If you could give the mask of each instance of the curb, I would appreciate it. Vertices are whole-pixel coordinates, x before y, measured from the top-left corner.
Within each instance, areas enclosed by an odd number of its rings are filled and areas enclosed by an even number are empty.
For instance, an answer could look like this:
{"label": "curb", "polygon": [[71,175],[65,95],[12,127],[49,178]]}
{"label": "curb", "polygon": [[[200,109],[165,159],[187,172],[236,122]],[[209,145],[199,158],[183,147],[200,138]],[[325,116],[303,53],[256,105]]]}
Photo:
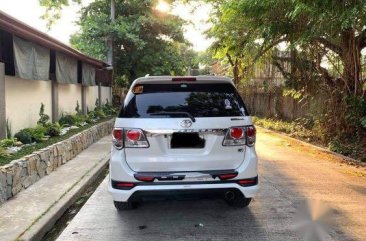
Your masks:
{"label": "curb", "polygon": [[343,155],[329,150],[319,146],[297,139],[286,134],[278,131],[272,130],[256,125],[254,126],[258,129],[261,129],[269,132],[272,133],[283,136],[284,137],[291,140],[302,144],[306,146],[311,147],[318,150],[335,156],[341,159],[343,159],[339,161],[350,165],[357,166],[366,167],[366,163],[364,163],[360,161]]}
{"label": "curb", "polygon": [[62,195],[58,201],[53,204],[45,211],[44,215],[42,215],[26,230],[15,240],[25,240],[38,241],[42,239],[47,232],[51,230],[56,222],[64,213],[79,197],[86,189],[102,172],[108,165],[109,161],[109,153],[102,158],[91,168],[75,183],[71,186],[69,190]]}

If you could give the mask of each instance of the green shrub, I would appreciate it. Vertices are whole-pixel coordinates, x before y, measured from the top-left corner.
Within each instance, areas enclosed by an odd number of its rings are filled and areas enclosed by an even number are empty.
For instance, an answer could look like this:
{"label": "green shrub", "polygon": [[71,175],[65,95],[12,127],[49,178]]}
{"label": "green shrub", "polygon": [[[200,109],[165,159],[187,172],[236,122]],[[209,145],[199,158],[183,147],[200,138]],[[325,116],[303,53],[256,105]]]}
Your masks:
{"label": "green shrub", "polygon": [[12,126],[9,120],[10,119],[6,119],[6,130],[7,138],[10,139],[12,138]]}
{"label": "green shrub", "polygon": [[95,104],[95,108],[99,108],[99,98],[96,98]]}
{"label": "green shrub", "polygon": [[28,144],[32,143],[32,132],[30,128],[26,128],[21,130],[13,136],[16,138],[16,139],[24,144]]}
{"label": "green shrub", "polygon": [[79,125],[84,122],[86,121],[87,117],[84,115],[80,113],[79,113],[75,115],[74,116],[75,124],[78,125]]}
{"label": "green shrub", "polygon": [[77,114],[81,113],[80,108],[79,102],[77,101],[75,110]]}
{"label": "green shrub", "polygon": [[45,104],[41,103],[40,111],[39,114],[40,118],[37,122],[38,125],[42,125],[45,126],[49,120],[51,118],[48,115],[44,114],[44,105]]}
{"label": "green shrub", "polygon": [[366,129],[366,116],[360,119],[361,125],[362,127]]}
{"label": "green shrub", "polygon": [[13,138],[8,138],[10,139],[6,139],[0,140],[0,147],[11,147],[15,145],[17,141],[17,139]]}
{"label": "green shrub", "polygon": [[329,150],[331,150],[331,151],[345,155],[351,155],[353,151],[354,147],[345,145],[340,142],[341,141],[334,139],[336,140],[332,140],[329,144]]}
{"label": "green shrub", "polygon": [[4,148],[0,146],[0,157],[5,158],[9,157],[10,155],[10,154],[6,152],[5,148]]}
{"label": "green shrub", "polygon": [[86,120],[85,121],[89,124],[93,122],[93,119],[95,119],[95,115],[94,111],[89,111],[87,115],[86,116]]}
{"label": "green shrub", "polygon": [[105,118],[106,116],[102,109],[98,108],[99,109],[95,110],[95,116],[101,118]]}
{"label": "green shrub", "polygon": [[59,121],[59,124],[62,126],[71,126],[75,124],[76,122],[75,117],[69,114],[65,115],[62,115]]}
{"label": "green shrub", "polygon": [[44,126],[40,125],[38,125],[34,128],[30,128],[31,130],[31,135],[33,140],[37,142],[42,142],[44,140],[45,136],[46,133],[47,135],[47,130]]}
{"label": "green shrub", "polygon": [[26,128],[21,130],[17,133],[16,133],[14,137],[18,140],[24,144],[29,144],[33,142],[42,142],[44,139],[46,132],[46,127],[45,127],[41,125],[38,125],[34,128]]}
{"label": "green shrub", "polygon": [[61,131],[61,127],[59,123],[57,122],[52,124],[48,123],[46,127],[46,134],[51,137],[59,136]]}
{"label": "green shrub", "polygon": [[108,100],[108,98],[106,103],[102,108],[103,112],[107,115],[109,116],[114,115],[117,113],[116,109],[111,105],[109,104]]}

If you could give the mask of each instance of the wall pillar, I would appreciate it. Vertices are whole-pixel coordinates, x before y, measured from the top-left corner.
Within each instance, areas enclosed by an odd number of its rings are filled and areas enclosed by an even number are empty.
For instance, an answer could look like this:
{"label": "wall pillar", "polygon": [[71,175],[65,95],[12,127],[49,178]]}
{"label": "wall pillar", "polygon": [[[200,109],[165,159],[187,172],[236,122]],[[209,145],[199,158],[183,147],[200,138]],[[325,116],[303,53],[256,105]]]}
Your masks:
{"label": "wall pillar", "polygon": [[51,89],[52,93],[52,122],[57,122],[59,118],[59,100],[58,83],[56,80],[55,74],[50,76],[51,77],[52,85]]}
{"label": "wall pillar", "polygon": [[99,82],[98,87],[98,101],[99,99],[98,103],[100,108],[102,104],[102,101],[101,96],[102,98],[101,90],[102,92],[101,82]]}
{"label": "wall pillar", "polygon": [[88,88],[87,86],[83,86],[82,84],[81,89],[81,100],[82,104],[81,102],[82,113],[85,115],[87,114],[87,110],[86,97],[86,88]]}
{"label": "wall pillar", "polygon": [[5,88],[5,64],[1,62],[0,63],[0,139],[6,138],[7,137],[6,128],[6,107]]}
{"label": "wall pillar", "polygon": [[112,86],[110,86],[110,90],[109,93],[110,91],[109,95],[110,93],[109,102],[112,106],[113,104],[113,95]]}

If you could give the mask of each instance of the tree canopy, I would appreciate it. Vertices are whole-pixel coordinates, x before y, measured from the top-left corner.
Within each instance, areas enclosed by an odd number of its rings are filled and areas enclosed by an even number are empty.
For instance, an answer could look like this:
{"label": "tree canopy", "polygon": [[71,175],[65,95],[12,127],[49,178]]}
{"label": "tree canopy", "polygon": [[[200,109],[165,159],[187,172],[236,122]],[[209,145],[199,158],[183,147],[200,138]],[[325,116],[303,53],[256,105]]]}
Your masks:
{"label": "tree canopy", "polygon": [[[355,95],[363,95],[364,91],[361,87],[365,86],[360,75],[360,64],[361,50],[366,47],[366,0],[315,0],[311,1],[303,0],[265,0],[261,1],[251,0],[230,0],[224,1],[206,0],[216,5],[216,13],[212,20],[214,27],[209,31],[209,35],[217,39],[214,47],[219,57],[225,56],[229,58],[249,59],[251,64],[282,42],[288,43],[299,52],[308,47],[320,47],[323,56],[329,53],[335,54],[343,63],[342,79],[349,93]],[[319,74],[328,79],[330,74],[323,68],[319,68],[319,63],[314,63]]]}
{"label": "tree canopy", "polygon": [[[132,0],[126,1],[120,0],[116,0],[115,9],[116,19],[112,22],[110,18],[110,1],[100,0],[95,0],[81,10],[81,17],[78,23],[81,27],[81,31],[73,35],[70,40],[72,46],[89,55],[102,60],[106,60],[107,48],[107,42],[112,39],[114,48],[114,74],[117,82],[121,85],[129,84],[124,81],[130,82],[136,78],[147,74],[154,75],[185,75],[189,66],[196,65],[197,54],[192,49],[183,36],[183,27],[184,21],[175,15],[161,12],[155,9],[156,0]],[[61,8],[69,4],[68,0],[39,0],[53,11]],[[70,0],[78,3],[78,0]]]}
{"label": "tree canopy", "polygon": [[116,76],[125,76],[130,80],[147,74],[156,75],[184,74],[192,58],[186,55],[189,51],[189,47],[183,36],[183,29],[182,31],[183,20],[171,14],[159,12],[154,8],[153,1],[149,0],[144,0],[116,1],[116,18],[112,23],[109,16],[110,14],[110,6],[105,0],[96,0],[86,7],[82,9],[82,15],[79,23],[81,27],[81,32],[72,36],[71,41],[72,45],[78,49],[90,55],[104,60],[107,51],[106,40],[112,36],[114,48],[114,63]]}
{"label": "tree canopy", "polygon": [[[366,64],[365,50],[366,44],[366,0],[241,0],[204,0],[214,5],[214,11],[210,20],[214,26],[208,31],[208,35],[216,39],[211,49],[216,58],[223,60],[230,64],[233,77],[237,85],[250,74],[251,68],[256,62],[263,60],[270,61],[283,75],[286,80],[286,87],[291,88],[296,95],[312,98],[316,95],[322,95],[326,100],[324,104],[324,114],[321,118],[322,127],[328,136],[337,136],[345,142],[344,133],[352,133],[353,140],[364,140],[366,127]],[[281,42],[286,46],[285,55],[278,54]],[[289,68],[283,67],[288,63],[292,66]]]}

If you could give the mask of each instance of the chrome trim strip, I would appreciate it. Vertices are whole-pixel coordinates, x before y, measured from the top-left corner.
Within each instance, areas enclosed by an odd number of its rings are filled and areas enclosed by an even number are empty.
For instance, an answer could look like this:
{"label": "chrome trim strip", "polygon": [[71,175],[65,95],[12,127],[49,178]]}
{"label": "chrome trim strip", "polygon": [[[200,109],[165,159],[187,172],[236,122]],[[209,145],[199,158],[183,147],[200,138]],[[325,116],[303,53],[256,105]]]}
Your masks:
{"label": "chrome trim strip", "polygon": [[205,134],[220,135],[218,136],[224,135],[226,134],[228,129],[146,129],[144,131],[147,136],[169,135],[170,135],[177,132],[180,133],[191,133],[196,132],[200,134]]}

